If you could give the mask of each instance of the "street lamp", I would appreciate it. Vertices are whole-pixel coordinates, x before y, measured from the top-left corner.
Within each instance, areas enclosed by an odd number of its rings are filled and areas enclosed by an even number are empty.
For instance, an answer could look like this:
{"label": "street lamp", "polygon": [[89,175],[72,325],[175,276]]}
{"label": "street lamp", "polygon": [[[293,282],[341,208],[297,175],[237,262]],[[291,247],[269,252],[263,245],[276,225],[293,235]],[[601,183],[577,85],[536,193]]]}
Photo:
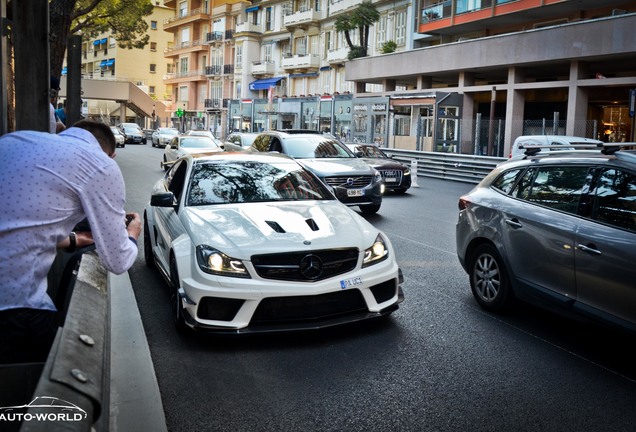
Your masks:
{"label": "street lamp", "polygon": [[152,117],[152,129],[156,129],[156,117],[155,104],[153,104]]}
{"label": "street lamp", "polygon": [[181,119],[181,126],[182,132],[185,132],[185,118],[186,104],[184,101],[183,106],[183,113]]}

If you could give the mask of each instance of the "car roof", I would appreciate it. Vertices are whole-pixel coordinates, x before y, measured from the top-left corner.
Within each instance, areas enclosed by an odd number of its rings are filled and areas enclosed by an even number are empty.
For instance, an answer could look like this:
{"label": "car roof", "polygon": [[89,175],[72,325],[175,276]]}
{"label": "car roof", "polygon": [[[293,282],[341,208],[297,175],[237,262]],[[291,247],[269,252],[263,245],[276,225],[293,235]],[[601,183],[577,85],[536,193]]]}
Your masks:
{"label": "car roof", "polygon": [[192,159],[197,162],[209,160],[217,161],[222,160],[232,161],[236,160],[241,161],[264,162],[287,162],[301,166],[303,166],[292,158],[286,155],[278,153],[248,152],[211,152],[207,153],[200,153],[183,156]]}

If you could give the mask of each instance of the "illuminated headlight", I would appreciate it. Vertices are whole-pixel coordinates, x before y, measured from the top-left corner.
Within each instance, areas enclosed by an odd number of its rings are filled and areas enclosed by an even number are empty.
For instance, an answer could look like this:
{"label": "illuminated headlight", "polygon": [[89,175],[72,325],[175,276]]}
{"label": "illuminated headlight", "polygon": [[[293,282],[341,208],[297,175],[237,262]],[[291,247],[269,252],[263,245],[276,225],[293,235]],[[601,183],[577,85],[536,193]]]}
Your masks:
{"label": "illuminated headlight", "polygon": [[405,169],[403,175],[406,176],[410,176],[411,174],[411,170],[409,169]]}
{"label": "illuminated headlight", "polygon": [[198,264],[202,271],[212,274],[229,277],[250,278],[249,274],[245,268],[241,260],[232,258],[214,248],[205,245],[197,246],[196,254]]}
{"label": "illuminated headlight", "polygon": [[364,257],[362,265],[363,268],[376,264],[383,261],[388,258],[388,250],[387,246],[383,237],[379,234],[376,239],[372,246],[366,249],[364,253]]}

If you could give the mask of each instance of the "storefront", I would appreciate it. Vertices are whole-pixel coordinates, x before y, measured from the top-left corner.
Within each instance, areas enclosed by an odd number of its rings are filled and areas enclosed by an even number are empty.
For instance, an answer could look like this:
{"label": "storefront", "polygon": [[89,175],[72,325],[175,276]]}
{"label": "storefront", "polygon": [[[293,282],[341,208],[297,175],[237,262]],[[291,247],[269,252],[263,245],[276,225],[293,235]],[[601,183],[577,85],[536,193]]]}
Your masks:
{"label": "storefront", "polygon": [[359,98],[353,100],[353,112],[352,123],[353,129],[352,138],[353,142],[372,143],[382,147],[386,147],[388,142],[388,133],[389,97],[381,97],[379,98]]}
{"label": "storefront", "polygon": [[344,141],[352,141],[353,137],[351,127],[353,115],[352,110],[352,95],[334,95],[333,106],[333,133],[338,137]]}

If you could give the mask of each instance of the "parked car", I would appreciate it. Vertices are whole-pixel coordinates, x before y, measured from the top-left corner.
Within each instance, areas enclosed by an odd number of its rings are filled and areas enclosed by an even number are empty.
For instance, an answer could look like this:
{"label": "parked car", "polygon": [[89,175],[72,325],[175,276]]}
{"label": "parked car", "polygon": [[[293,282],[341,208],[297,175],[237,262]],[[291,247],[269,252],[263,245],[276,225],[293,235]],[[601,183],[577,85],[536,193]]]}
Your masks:
{"label": "parked car", "polygon": [[387,236],[339,201],[318,178],[296,161],[284,155],[252,152],[224,152],[211,155],[187,155],[176,162],[154,186],[150,202],[144,212],[144,252],[146,265],[158,268],[169,283],[174,321],[178,329],[191,328],[206,331],[231,334],[315,329],[386,316],[396,310],[403,299],[401,284],[403,280],[393,248]]}
{"label": "parked car", "polygon": [[169,170],[170,165],[178,159],[188,154],[200,153],[217,152],[223,151],[220,142],[205,136],[178,135],[172,139],[169,144],[165,148],[163,158],[160,166],[166,170]]}
{"label": "parked car", "polygon": [[459,216],[456,228],[457,253],[461,264],[469,276],[471,289],[476,300],[484,309],[495,312],[506,310],[515,298],[539,304],[556,306],[565,311],[583,315],[636,332],[636,196],[636,151],[619,150],[619,145],[604,145],[603,151],[563,151],[530,156],[498,166],[473,190],[459,199]]}
{"label": "parked car", "polygon": [[225,144],[232,144],[236,146],[247,148],[252,144],[254,140],[258,135],[258,133],[237,132],[233,132],[228,135],[224,143]]}
{"label": "parked car", "polygon": [[[528,135],[526,136],[520,136],[516,138],[511,147],[509,158],[518,158],[524,155],[524,150],[519,146],[544,146],[543,152],[558,150],[561,145],[563,150],[571,150],[580,145],[601,145],[604,143],[598,140],[581,137],[552,135]],[[551,148],[547,147],[549,146],[554,146]]]}
{"label": "parked car", "polygon": [[364,214],[375,214],[381,208],[383,189],[383,182],[380,173],[361,159],[357,158],[345,145],[332,138],[318,134],[293,134],[277,131],[269,131],[258,134],[251,147],[252,151],[269,152],[277,152],[291,156],[316,175],[333,190],[334,195],[342,202],[349,206],[358,206]]}
{"label": "parked car", "polygon": [[369,144],[346,144],[349,149],[357,156],[362,158],[365,162],[379,171],[384,182],[385,189],[390,190],[396,193],[405,193],[411,186],[411,172],[410,167],[400,162],[396,161],[385,153],[377,146]]}
{"label": "parked car", "polygon": [[175,128],[168,128],[160,127],[155,130],[152,134],[151,139],[153,147],[165,147],[173,138],[179,134],[179,131]]}
{"label": "parked car", "polygon": [[121,124],[124,126],[118,127],[124,136],[126,144],[145,144],[147,141],[146,136],[142,129],[135,125],[133,126],[129,124]]}
{"label": "parked car", "polygon": [[113,126],[110,127],[115,137],[116,143],[116,147],[119,147],[124,148],[125,146],[125,137],[120,131],[117,127]]}

